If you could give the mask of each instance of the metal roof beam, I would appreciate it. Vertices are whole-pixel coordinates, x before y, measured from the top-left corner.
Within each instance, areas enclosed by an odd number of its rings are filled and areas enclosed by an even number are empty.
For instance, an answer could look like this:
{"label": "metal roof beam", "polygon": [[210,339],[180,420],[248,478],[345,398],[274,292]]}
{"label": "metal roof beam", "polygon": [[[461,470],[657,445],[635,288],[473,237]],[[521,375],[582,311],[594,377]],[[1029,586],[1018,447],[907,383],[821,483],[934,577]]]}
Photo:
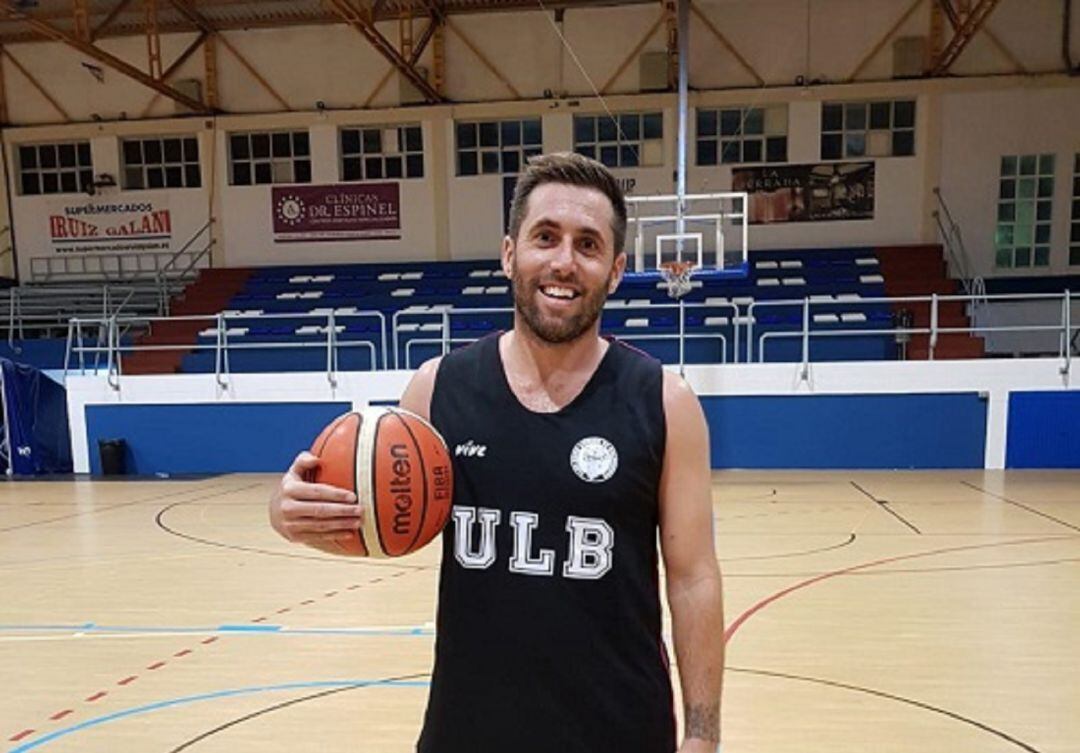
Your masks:
{"label": "metal roof beam", "polygon": [[413,84],[424,96],[428,102],[440,102],[444,101],[427,80],[397,50],[375,27],[373,23],[361,12],[344,0],[327,0],[329,6],[338,13],[340,17],[365,37],[371,45]]}
{"label": "metal roof beam", "polygon": [[947,74],[949,70],[984,24],[1001,0],[980,0],[977,4],[963,20],[939,59],[935,63],[931,72],[935,77]]}
{"label": "metal roof beam", "polygon": [[117,4],[109,13],[103,21],[98,26],[94,28],[90,36],[91,42],[98,38],[116,19],[128,6],[132,0],[120,0]]}
{"label": "metal roof beam", "polygon": [[200,113],[209,113],[209,109],[204,104],[189,97],[161,81],[156,80],[150,75],[88,42],[80,40],[53,26],[18,10],[10,0],[0,0],[0,11],[6,11],[8,17],[24,22],[38,34],[71,47],[150,88]]}
{"label": "metal roof beam", "polygon": [[[1027,73],[1027,69],[1019,59],[989,27],[984,24],[981,31],[993,45],[1009,62],[1017,73]],[[958,30],[962,23],[960,15],[957,10],[952,4],[952,0],[937,0],[938,4],[942,9],[949,21],[954,33]]]}
{"label": "metal roof beam", "polygon": [[62,117],[64,122],[72,122],[72,118],[68,113],[59,103],[43,86],[12,54],[7,48],[0,48],[0,53],[8,59],[14,66],[56,111]]}

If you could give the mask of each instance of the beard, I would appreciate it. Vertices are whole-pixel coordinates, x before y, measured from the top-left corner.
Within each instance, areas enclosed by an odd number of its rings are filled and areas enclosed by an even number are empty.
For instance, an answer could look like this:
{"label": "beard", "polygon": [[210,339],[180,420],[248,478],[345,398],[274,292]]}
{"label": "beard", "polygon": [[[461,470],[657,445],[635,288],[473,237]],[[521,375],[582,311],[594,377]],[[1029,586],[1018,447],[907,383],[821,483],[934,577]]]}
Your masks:
{"label": "beard", "polygon": [[511,278],[515,307],[526,325],[541,341],[554,345],[571,342],[579,338],[591,329],[598,319],[608,296],[608,283],[583,292],[580,299],[580,308],[577,314],[565,316],[554,316],[543,314],[536,297],[544,294],[539,291],[543,284],[537,280],[527,281],[521,276],[515,262],[511,271]]}

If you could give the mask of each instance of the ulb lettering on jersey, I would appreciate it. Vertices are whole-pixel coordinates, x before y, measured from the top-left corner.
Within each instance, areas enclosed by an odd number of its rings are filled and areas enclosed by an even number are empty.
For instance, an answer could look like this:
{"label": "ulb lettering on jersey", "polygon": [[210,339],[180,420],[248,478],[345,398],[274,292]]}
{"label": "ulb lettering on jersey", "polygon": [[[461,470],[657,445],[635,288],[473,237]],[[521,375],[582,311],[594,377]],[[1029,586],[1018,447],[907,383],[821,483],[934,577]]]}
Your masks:
{"label": "ulb lettering on jersey", "polygon": [[538,527],[539,517],[536,513],[514,511],[510,516],[510,522],[514,529],[514,542],[513,553],[510,559],[509,566],[510,571],[523,574],[552,576],[554,572],[555,551],[548,549],[540,549],[535,557],[531,556],[531,545],[533,531]]}
{"label": "ulb lettering on jersey", "polygon": [[[567,554],[562,569],[563,578],[583,580],[598,580],[611,571],[616,533],[604,519],[573,516],[568,516],[565,526],[568,536]],[[455,506],[453,510],[455,559],[466,569],[489,569],[497,559],[495,532],[502,519],[501,511],[495,509]],[[549,549],[533,549],[533,534],[540,524],[540,515],[531,512],[513,511],[510,515],[510,523],[513,529],[513,550],[508,562],[510,572],[527,575],[554,576],[556,551]]]}
{"label": "ulb lettering on jersey", "polygon": [[[469,569],[487,569],[495,562],[496,554],[494,535],[501,518],[501,511],[493,509],[454,506],[452,511],[455,525],[455,557],[462,566]],[[480,524],[480,540],[474,545],[471,534],[478,517]]]}

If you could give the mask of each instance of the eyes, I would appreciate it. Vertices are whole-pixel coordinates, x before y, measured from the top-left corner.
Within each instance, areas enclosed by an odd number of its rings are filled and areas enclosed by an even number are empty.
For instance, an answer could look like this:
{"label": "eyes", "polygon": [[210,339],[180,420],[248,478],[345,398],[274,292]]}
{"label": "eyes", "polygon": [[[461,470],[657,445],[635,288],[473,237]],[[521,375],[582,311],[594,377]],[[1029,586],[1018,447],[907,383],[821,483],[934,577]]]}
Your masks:
{"label": "eyes", "polygon": [[[532,235],[532,240],[534,244],[542,248],[552,248],[558,246],[560,242],[560,237],[554,230],[542,228],[535,231]],[[593,235],[583,235],[575,239],[575,247],[579,252],[590,256],[602,253],[602,249],[598,240]]]}

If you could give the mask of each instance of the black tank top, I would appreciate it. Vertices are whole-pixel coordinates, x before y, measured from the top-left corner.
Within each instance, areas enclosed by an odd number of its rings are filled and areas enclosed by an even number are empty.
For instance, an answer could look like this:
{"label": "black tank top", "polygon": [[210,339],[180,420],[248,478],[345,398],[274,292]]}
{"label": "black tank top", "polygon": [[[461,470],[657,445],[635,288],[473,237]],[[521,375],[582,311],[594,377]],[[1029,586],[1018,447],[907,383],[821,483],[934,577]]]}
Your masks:
{"label": "black tank top", "polygon": [[671,753],[675,750],[675,722],[667,656],[662,642],[657,560],[658,490],[666,439],[660,363],[614,340],[578,397],[556,413],[535,413],[524,407],[510,389],[499,353],[498,334],[446,355],[437,370],[430,417],[449,445],[454,464],[454,511],[443,538],[435,664],[419,753]]}

